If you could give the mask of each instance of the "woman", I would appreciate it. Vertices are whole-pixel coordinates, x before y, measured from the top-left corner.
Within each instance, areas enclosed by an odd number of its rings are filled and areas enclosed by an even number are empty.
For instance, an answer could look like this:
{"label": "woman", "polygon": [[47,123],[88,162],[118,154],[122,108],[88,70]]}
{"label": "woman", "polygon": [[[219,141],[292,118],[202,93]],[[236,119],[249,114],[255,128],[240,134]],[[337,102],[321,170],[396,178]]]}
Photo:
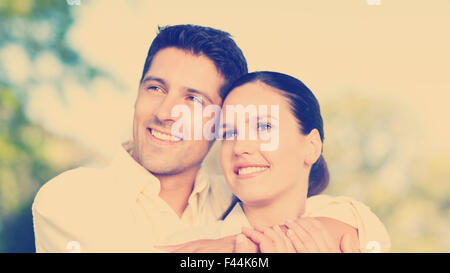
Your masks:
{"label": "woman", "polygon": [[[241,200],[240,204],[249,222],[253,227],[268,226],[277,226],[285,224],[287,219],[298,219],[305,211],[305,205],[307,197],[321,192],[327,186],[329,177],[327,166],[322,155],[322,143],[324,138],[323,123],[318,102],[310,90],[300,81],[290,76],[274,72],[256,72],[248,74],[233,84],[230,92],[224,102],[223,111],[224,123],[220,133],[223,139],[221,150],[221,165],[228,185],[237,198]],[[237,136],[241,133],[236,125],[232,128],[228,127],[226,118],[229,105],[239,105],[247,106],[252,105],[274,106],[278,106],[278,113],[270,113],[266,116],[249,117],[246,121],[247,131],[255,130],[259,140],[239,140]],[[278,147],[272,151],[262,151],[261,148],[264,143],[263,136],[268,134],[278,138]],[[246,234],[254,240],[262,237],[256,233],[246,229]],[[295,235],[294,223],[288,223],[288,235]],[[252,118],[257,120],[253,123],[256,127],[250,125]],[[294,240],[296,246],[300,246],[298,240]],[[284,233],[277,232],[282,238]],[[265,233],[273,234],[268,229]],[[259,229],[262,236],[264,230]],[[275,228],[275,232],[280,230]]]}
{"label": "woman", "polygon": [[[310,90],[299,80],[281,73],[264,71],[247,74],[235,82],[231,87],[222,107],[221,124],[218,135],[222,142],[220,158],[222,168],[227,184],[236,197],[232,205],[225,214],[222,221],[213,226],[204,227],[191,232],[191,240],[201,238],[216,238],[242,232],[236,239],[236,250],[245,252],[258,250],[262,252],[340,252],[344,250],[351,252],[359,248],[349,244],[349,237],[342,234],[329,234],[318,220],[304,217],[296,221],[301,216],[312,216],[308,210],[308,206],[318,206],[313,202],[318,200],[306,201],[308,197],[315,195],[323,191],[328,184],[329,175],[326,163],[322,155],[322,149],[324,137],[323,122],[318,101]],[[382,244],[384,251],[389,246],[389,238],[381,222],[374,221],[378,232],[372,237]],[[244,119],[238,119],[234,114],[244,109],[248,110]],[[335,236],[341,236],[341,245],[336,243]],[[183,232],[184,239],[190,233]]]}

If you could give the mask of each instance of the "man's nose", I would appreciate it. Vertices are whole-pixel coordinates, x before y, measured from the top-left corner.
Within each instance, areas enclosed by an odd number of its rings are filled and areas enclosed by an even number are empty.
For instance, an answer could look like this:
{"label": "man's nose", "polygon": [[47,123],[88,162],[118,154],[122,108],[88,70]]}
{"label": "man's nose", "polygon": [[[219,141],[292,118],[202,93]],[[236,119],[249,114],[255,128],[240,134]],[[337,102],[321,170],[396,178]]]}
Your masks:
{"label": "man's nose", "polygon": [[160,103],[157,108],[156,108],[154,113],[158,120],[159,120],[164,123],[172,123],[176,121],[176,118],[172,116],[172,110],[177,103],[177,99],[169,95],[167,95]]}

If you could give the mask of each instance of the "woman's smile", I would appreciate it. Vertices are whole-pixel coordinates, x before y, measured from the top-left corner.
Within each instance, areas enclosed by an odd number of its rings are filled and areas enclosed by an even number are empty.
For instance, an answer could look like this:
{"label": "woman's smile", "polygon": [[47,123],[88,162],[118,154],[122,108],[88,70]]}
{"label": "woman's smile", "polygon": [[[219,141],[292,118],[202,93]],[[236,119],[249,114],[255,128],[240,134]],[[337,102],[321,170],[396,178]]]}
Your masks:
{"label": "woman's smile", "polygon": [[236,175],[238,179],[247,179],[252,178],[261,174],[264,173],[270,169],[270,167],[266,165],[257,165],[253,164],[253,165],[248,164],[246,165],[236,165],[234,168],[234,172]]}

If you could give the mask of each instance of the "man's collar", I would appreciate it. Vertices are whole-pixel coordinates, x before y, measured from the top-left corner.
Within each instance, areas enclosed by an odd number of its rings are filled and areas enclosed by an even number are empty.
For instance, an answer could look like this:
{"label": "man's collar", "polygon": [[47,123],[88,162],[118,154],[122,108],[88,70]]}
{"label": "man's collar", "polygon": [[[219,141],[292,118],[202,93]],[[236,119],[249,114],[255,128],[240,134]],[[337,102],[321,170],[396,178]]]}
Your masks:
{"label": "man's collar", "polygon": [[[146,193],[150,193],[155,194],[155,196],[159,195],[160,189],[160,183],[159,179],[137,162],[132,156],[133,146],[133,142],[126,142],[120,146],[113,160],[108,168],[115,174],[116,180],[119,183],[119,187],[127,197],[132,199],[129,201],[135,201],[140,193],[146,190]],[[194,198],[198,195],[198,204],[202,206],[206,199],[210,184],[208,175],[201,169],[197,173],[195,180],[193,190],[189,198],[189,202],[192,202]]]}
{"label": "man's collar", "polygon": [[120,191],[127,199],[131,197],[131,201],[136,201],[138,194],[142,192],[147,187],[151,187],[151,191],[158,194],[160,190],[160,182],[158,179],[135,160],[130,153],[132,152],[132,142],[126,142],[119,147],[111,163],[108,167],[113,174],[114,172],[114,180],[117,181]]}
{"label": "man's collar", "polygon": [[192,200],[198,193],[199,203],[199,204],[203,205],[204,201],[206,198],[207,194],[210,184],[210,179],[207,175],[202,168],[200,168],[196,176],[193,189],[190,197],[189,198],[189,202],[192,202]]}

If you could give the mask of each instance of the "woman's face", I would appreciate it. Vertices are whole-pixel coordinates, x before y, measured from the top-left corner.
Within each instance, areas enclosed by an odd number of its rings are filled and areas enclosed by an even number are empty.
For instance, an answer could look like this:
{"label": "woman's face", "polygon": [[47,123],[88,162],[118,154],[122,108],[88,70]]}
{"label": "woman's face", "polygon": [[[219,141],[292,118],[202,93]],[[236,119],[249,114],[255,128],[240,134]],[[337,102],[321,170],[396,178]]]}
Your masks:
{"label": "woman's face", "polygon": [[[299,202],[306,200],[308,185],[308,179],[310,167],[318,157],[313,141],[317,141],[318,131],[314,130],[306,136],[301,133],[300,126],[291,111],[287,99],[281,95],[281,91],[258,81],[249,83],[236,88],[228,95],[223,104],[221,129],[218,131],[223,138],[221,149],[221,165],[228,185],[235,195],[245,204],[262,205],[293,194]],[[258,110],[256,114],[246,113],[244,121],[230,115],[230,108],[240,105],[248,109],[258,109],[262,106],[267,106],[267,113]],[[268,135],[272,137],[278,137],[278,146],[271,150],[261,149],[262,145],[268,142]],[[278,114],[271,110],[271,106],[278,106]],[[257,139],[251,137],[252,132],[257,135]],[[245,132],[241,131],[245,127]]]}

